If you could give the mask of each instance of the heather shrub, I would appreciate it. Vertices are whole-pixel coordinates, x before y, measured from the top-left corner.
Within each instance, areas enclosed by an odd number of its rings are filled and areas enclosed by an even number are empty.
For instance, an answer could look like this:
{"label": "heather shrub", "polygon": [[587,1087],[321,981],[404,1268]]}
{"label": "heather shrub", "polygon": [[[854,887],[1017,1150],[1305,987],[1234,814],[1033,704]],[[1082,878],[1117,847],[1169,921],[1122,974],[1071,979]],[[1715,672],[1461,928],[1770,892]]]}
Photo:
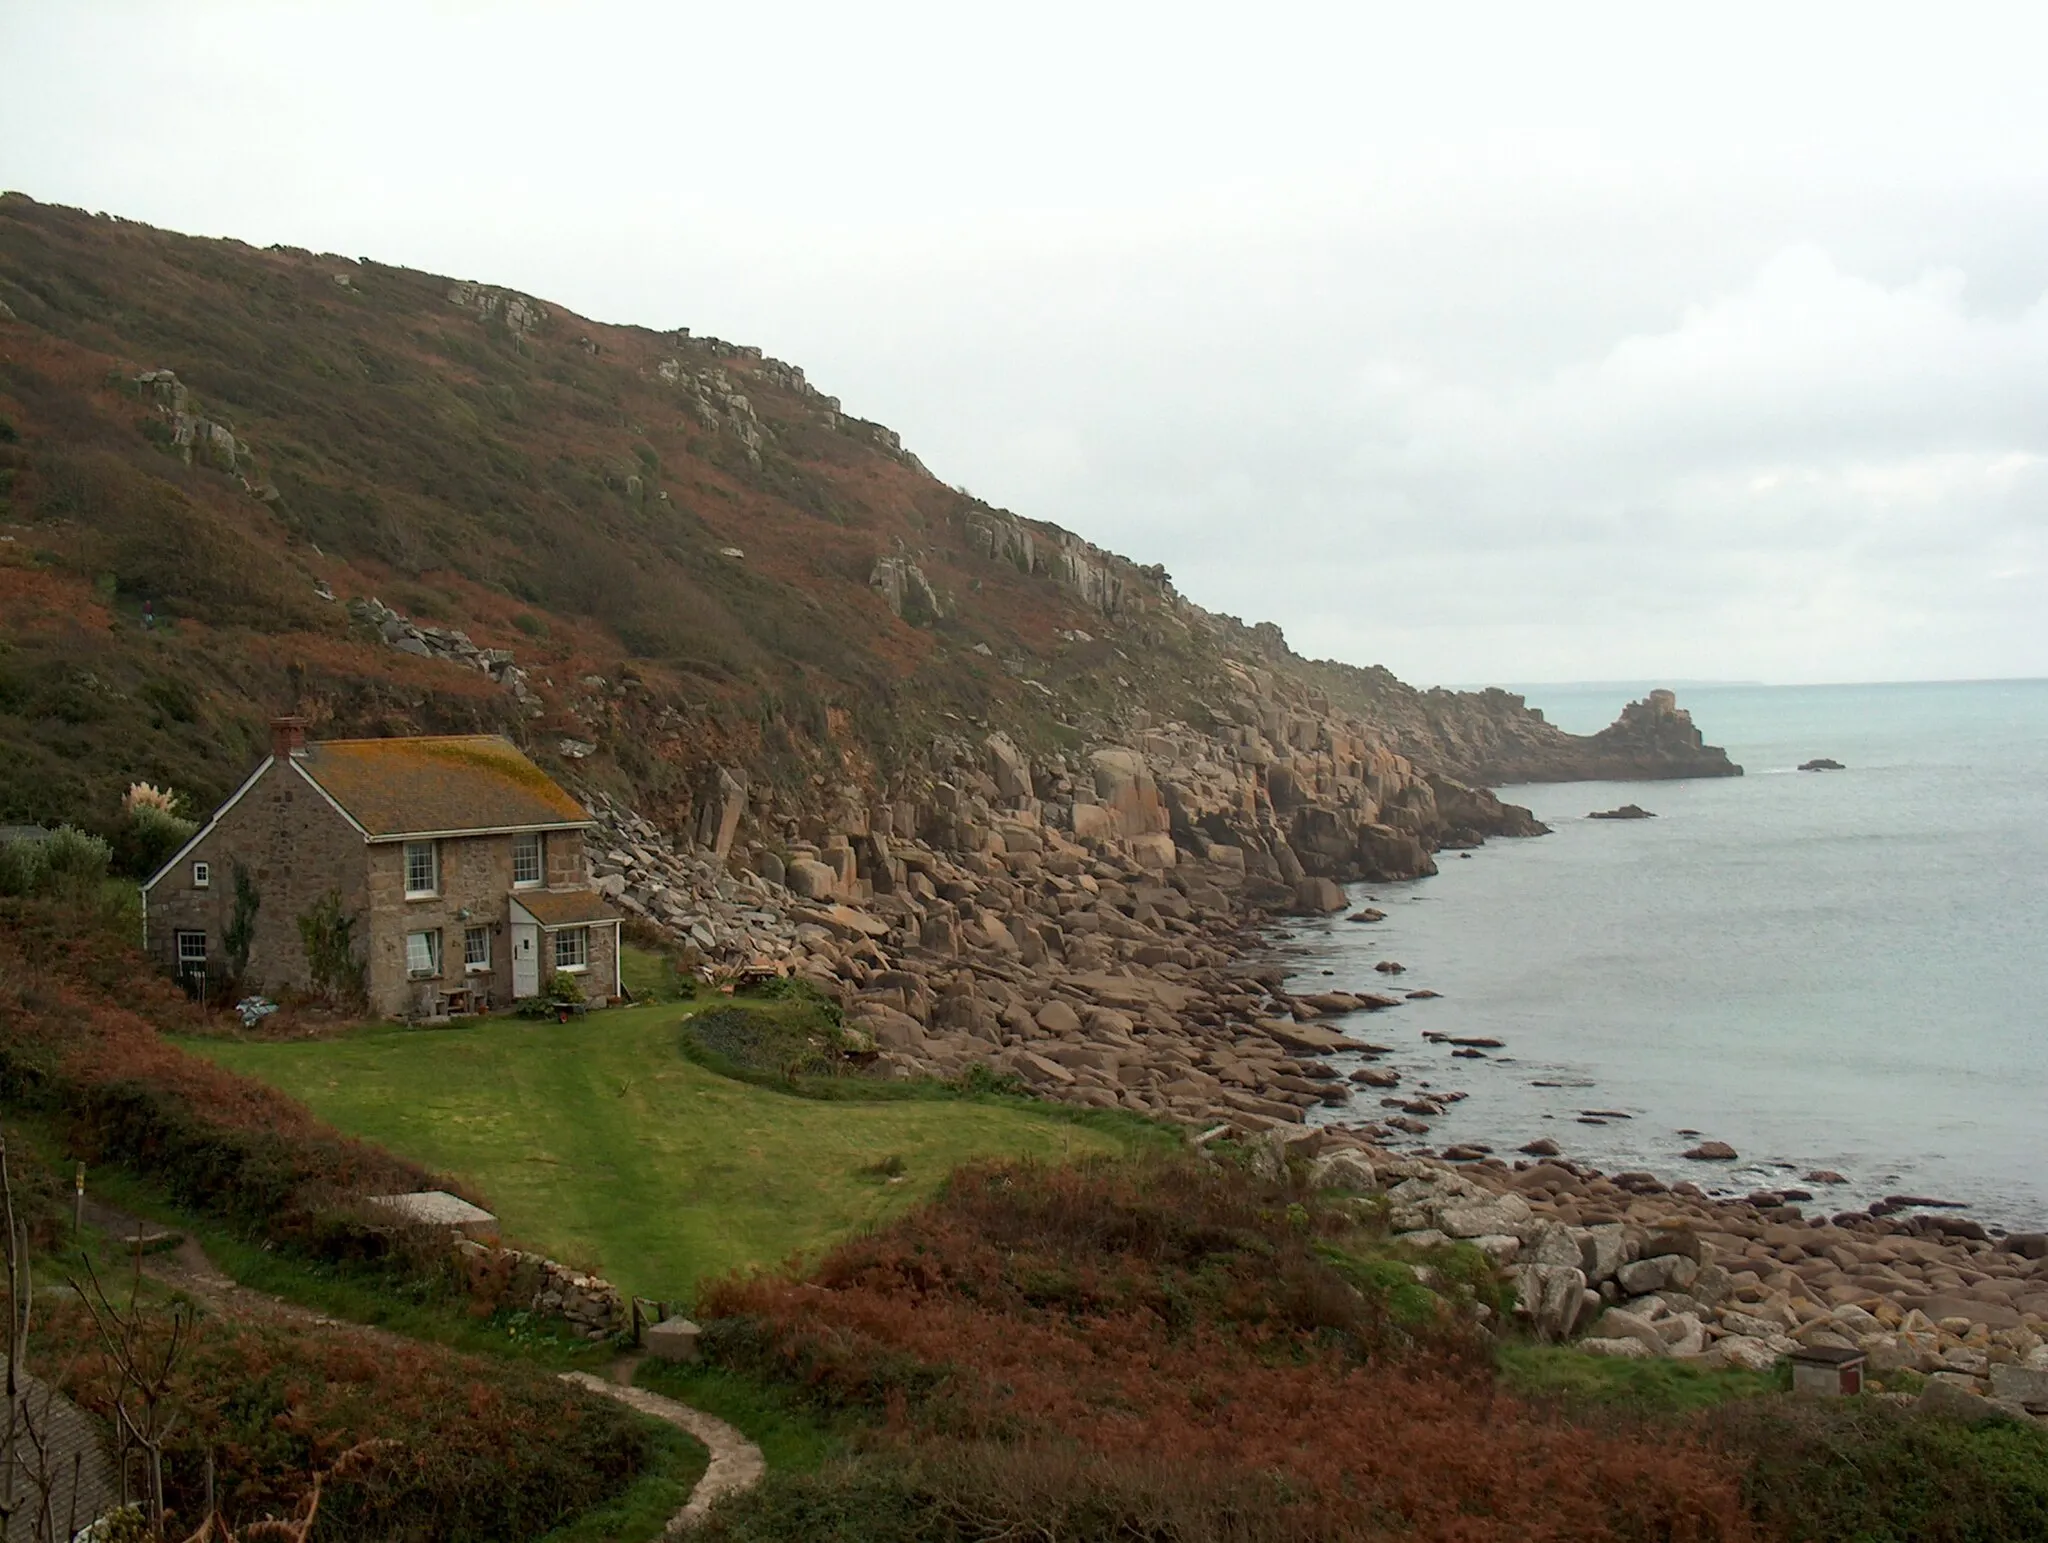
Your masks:
{"label": "heather shrub", "polygon": [[1421,1312],[1396,1286],[1415,1287],[1412,1269],[1363,1267],[1375,1239],[1344,1202],[1221,1165],[1180,1158],[1048,1168],[1018,1162],[964,1168],[932,1206],[833,1251],[803,1280],[763,1276],[717,1283],[700,1297],[704,1354],[717,1365],[786,1386],[816,1407],[864,1412],[901,1465],[780,1485],[734,1512],[726,1537],[868,1539],[1394,1537],[1480,1543],[1537,1538],[1732,1540],[1751,1537],[1733,1463],[1678,1429],[1590,1432],[1503,1392],[1454,1285]]}
{"label": "heather shrub", "polygon": [[833,1463],[814,1473],[772,1473],[760,1489],[717,1506],[699,1536],[709,1543],[766,1543],[829,1538],[844,1543],[990,1543],[1022,1537],[1070,1540],[1117,1539],[1137,1543],[1289,1543],[1332,1534],[1322,1524],[1341,1524],[1318,1499],[1269,1476],[1191,1469],[1166,1457],[1110,1463],[1060,1444],[944,1443],[861,1461]]}
{"label": "heather shrub", "polygon": [[[312,1475],[361,1442],[379,1442],[373,1458],[325,1491],[316,1536],[334,1543],[395,1539],[464,1543],[537,1538],[622,1491],[649,1465],[657,1433],[617,1404],[583,1395],[541,1370],[352,1330],[315,1330],[205,1317],[175,1373],[169,1395],[180,1416],[165,1455],[166,1499],[178,1516],[195,1519],[203,1509],[207,1455],[214,1456],[221,1508],[232,1525],[287,1512]],[[69,1391],[89,1412],[109,1415],[116,1383],[110,1366],[77,1307],[58,1307],[40,1333],[45,1365],[70,1367]]]}
{"label": "heather shrub", "polygon": [[[0,979],[19,983],[0,1019],[0,1100],[52,1115],[78,1156],[144,1173],[179,1203],[282,1239],[324,1240],[331,1253],[336,1229],[362,1226],[347,1219],[359,1196],[445,1186],[417,1166],[321,1125],[303,1106],[274,1090],[188,1054],[159,1033],[158,1023],[189,1029],[196,1024],[195,1010],[130,947],[109,940],[79,908],[41,900],[0,907]],[[366,1238],[347,1247],[357,1254],[383,1246]]]}

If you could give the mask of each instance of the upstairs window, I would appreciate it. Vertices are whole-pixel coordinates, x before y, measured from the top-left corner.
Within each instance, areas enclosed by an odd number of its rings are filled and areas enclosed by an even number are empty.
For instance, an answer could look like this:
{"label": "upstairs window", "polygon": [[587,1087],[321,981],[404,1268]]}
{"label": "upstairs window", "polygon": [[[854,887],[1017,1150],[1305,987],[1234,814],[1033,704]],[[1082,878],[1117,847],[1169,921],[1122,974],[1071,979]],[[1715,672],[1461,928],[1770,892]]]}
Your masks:
{"label": "upstairs window", "polygon": [[490,928],[486,926],[472,926],[465,929],[464,938],[464,960],[466,969],[480,971],[489,969],[491,960],[491,939]]}
{"label": "upstairs window", "polygon": [[580,972],[588,967],[588,928],[562,929],[554,935],[554,952],[555,970],[565,972]]}
{"label": "upstairs window", "polygon": [[406,938],[408,974],[414,977],[436,977],[440,976],[441,952],[441,935],[438,930],[409,933]]}
{"label": "upstairs window", "polygon": [[192,887],[196,889],[207,889],[210,885],[210,863],[203,861],[195,861],[192,865]]}
{"label": "upstairs window", "polygon": [[405,893],[407,898],[430,897],[439,893],[439,880],[437,844],[431,841],[407,842],[404,849]]}
{"label": "upstairs window", "polygon": [[179,930],[176,935],[177,965],[180,974],[204,969],[208,960],[207,935],[203,931]]}
{"label": "upstairs window", "polygon": [[536,887],[542,884],[544,877],[543,837],[538,832],[515,837],[513,847],[513,883],[515,887]]}

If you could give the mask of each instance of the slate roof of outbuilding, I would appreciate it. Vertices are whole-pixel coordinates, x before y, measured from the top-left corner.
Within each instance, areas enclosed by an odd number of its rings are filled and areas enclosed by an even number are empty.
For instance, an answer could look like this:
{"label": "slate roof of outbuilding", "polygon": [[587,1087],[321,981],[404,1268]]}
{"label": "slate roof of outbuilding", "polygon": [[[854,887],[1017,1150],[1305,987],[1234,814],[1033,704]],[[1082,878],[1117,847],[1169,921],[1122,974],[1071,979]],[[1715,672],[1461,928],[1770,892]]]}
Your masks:
{"label": "slate roof of outbuilding", "polygon": [[[57,1480],[53,1501],[53,1520],[60,1536],[68,1537],[117,1507],[120,1494],[116,1473],[91,1419],[42,1380],[24,1371],[17,1378],[27,1414],[47,1443],[50,1472]],[[0,1495],[12,1511],[0,1536],[7,1543],[31,1543],[38,1530],[38,1498],[23,1466],[0,1466]],[[23,1464],[33,1460],[24,1439],[19,1457]],[[6,1357],[0,1353],[0,1377],[4,1377]]]}
{"label": "slate roof of outbuilding", "polygon": [[590,814],[502,735],[467,735],[324,741],[309,744],[293,761],[374,839],[419,834],[568,826],[592,823]]}
{"label": "slate roof of outbuilding", "polygon": [[542,927],[552,928],[618,920],[620,915],[604,904],[598,892],[586,889],[569,891],[525,890],[514,892],[513,903],[526,909]]}

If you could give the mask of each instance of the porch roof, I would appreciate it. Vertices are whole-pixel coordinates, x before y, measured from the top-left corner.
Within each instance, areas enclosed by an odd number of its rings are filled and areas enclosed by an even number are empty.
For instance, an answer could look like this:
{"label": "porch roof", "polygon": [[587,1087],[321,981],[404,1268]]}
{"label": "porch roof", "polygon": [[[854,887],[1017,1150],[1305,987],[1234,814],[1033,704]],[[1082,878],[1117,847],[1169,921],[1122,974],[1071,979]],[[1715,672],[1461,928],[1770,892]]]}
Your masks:
{"label": "porch roof", "polygon": [[621,921],[620,915],[609,908],[594,889],[573,890],[524,890],[512,894],[513,920],[520,920],[519,911],[523,910],[547,931],[567,927]]}

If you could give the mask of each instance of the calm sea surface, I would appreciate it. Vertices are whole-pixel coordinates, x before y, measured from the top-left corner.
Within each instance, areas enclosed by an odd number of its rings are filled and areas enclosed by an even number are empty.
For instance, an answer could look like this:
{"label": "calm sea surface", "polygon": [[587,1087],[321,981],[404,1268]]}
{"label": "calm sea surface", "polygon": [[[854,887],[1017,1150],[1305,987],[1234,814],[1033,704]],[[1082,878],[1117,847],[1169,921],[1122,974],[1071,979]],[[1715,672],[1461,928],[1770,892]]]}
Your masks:
{"label": "calm sea surface", "polygon": [[[1941,1194],[2006,1225],[2048,1226],[2048,681],[1837,687],[1696,687],[1679,693],[1705,735],[1747,769],[1742,779],[1532,786],[1503,790],[1555,828],[1541,839],[1491,842],[1468,860],[1442,853],[1435,879],[1352,887],[1389,914],[1383,923],[1312,922],[1294,926],[1296,989],[1388,986],[1373,964],[1398,959],[1401,989],[1433,988],[1444,996],[1346,1023],[1349,1033],[1397,1048],[1385,1062],[1414,1084],[1468,1091],[1428,1140],[1489,1142],[1504,1153],[1541,1135],[1608,1171],[1639,1167],[1737,1192],[1792,1183],[1811,1167],[1838,1169],[1851,1184],[1817,1191],[1814,1207],[1839,1210],[1889,1193]],[[1632,693],[1623,688],[1530,688],[1530,702],[1575,733],[1604,727]],[[1422,1031],[1503,1039],[1487,1060],[1454,1059]],[[1685,1163],[1686,1128],[1734,1145],[1739,1164]],[[1654,821],[1587,821],[1586,814],[1633,801],[1657,813]],[[1817,755],[1846,762],[1845,772],[1798,773],[1795,765]],[[1351,1118],[1377,1113],[1378,1092],[1361,1089]],[[1580,1124],[1586,1109],[1623,1111],[1633,1118]]]}

